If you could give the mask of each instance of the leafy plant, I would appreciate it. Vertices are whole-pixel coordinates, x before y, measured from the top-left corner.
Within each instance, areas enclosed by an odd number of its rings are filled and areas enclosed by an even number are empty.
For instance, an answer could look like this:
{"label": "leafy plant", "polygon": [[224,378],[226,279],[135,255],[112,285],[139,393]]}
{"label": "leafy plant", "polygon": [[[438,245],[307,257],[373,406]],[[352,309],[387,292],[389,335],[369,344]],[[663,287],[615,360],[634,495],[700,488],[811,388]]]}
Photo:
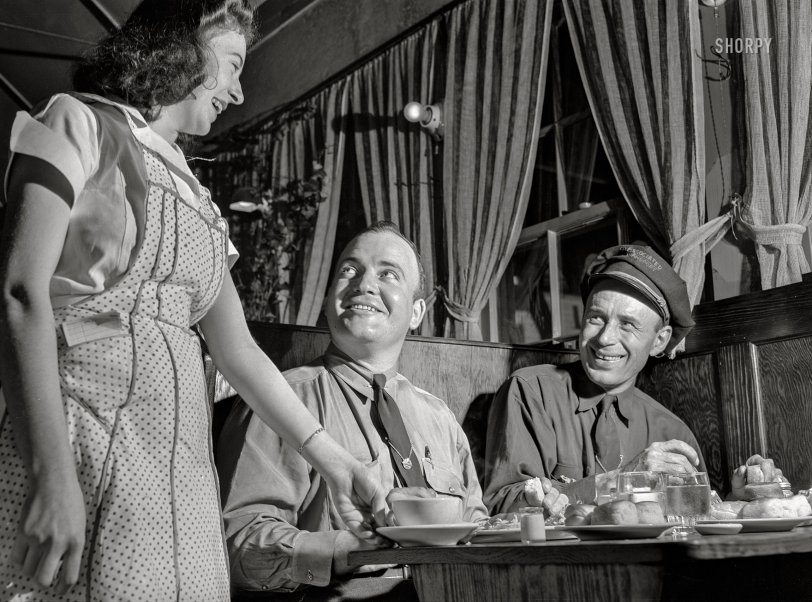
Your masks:
{"label": "leafy plant", "polygon": [[[325,184],[326,174],[321,163],[314,160],[309,176],[301,179],[288,179],[271,176],[259,186],[239,188],[235,193],[231,207],[236,210],[230,218],[232,240],[242,256],[232,272],[248,320],[279,322],[286,317],[292,289],[297,288],[297,278],[301,279],[305,249],[313,234],[319,205],[326,199]],[[264,156],[255,157],[254,173],[266,173]]]}

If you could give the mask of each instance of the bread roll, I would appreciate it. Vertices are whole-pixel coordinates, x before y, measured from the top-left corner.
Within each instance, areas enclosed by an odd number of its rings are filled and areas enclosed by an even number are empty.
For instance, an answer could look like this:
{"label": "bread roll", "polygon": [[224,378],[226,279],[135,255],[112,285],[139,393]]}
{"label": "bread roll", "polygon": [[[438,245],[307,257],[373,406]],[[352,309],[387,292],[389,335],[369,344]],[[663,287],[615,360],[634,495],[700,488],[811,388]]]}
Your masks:
{"label": "bread roll", "polygon": [[570,526],[591,525],[591,516],[597,506],[590,504],[570,504],[565,511],[565,525]]}
{"label": "bread roll", "polygon": [[639,523],[638,514],[635,504],[626,500],[618,500],[597,506],[591,516],[591,525],[633,525]]}
{"label": "bread roll", "polygon": [[787,498],[762,498],[751,501],[745,504],[740,513],[741,518],[790,518],[808,516],[812,514],[812,510],[807,499],[804,496],[797,495]]}
{"label": "bread roll", "polygon": [[635,503],[638,517],[638,522],[641,524],[662,524],[666,522],[661,505],[657,502],[651,501],[643,501]]}
{"label": "bread roll", "polygon": [[747,502],[743,501],[731,501],[711,505],[710,512],[710,518],[720,520],[728,520],[738,518],[742,509]]}

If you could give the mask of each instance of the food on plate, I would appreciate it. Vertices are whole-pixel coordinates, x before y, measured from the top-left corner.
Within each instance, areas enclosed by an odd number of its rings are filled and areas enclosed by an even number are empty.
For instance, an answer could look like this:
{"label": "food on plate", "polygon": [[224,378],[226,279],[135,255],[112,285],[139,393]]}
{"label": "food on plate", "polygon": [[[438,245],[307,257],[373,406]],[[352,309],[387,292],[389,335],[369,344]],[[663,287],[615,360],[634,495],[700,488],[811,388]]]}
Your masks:
{"label": "food on plate", "polygon": [[495,515],[480,523],[480,530],[499,530],[518,529],[520,526],[520,521],[519,514],[514,512],[508,512]]}
{"label": "food on plate", "polygon": [[637,509],[635,504],[627,500],[617,500],[597,506],[591,515],[591,525],[632,525],[639,524]]}
{"label": "food on plate", "polygon": [[730,501],[712,504],[710,510],[710,519],[727,520],[738,518],[742,509],[747,502],[743,501]]}
{"label": "food on plate", "polygon": [[812,515],[812,509],[807,498],[801,495],[795,495],[788,498],[781,497],[763,498],[747,502],[742,508],[740,512],[740,518],[783,518],[802,517]]}
{"label": "food on plate", "polygon": [[570,504],[565,511],[565,525],[571,526],[591,525],[591,516],[597,506],[590,504]]}
{"label": "food on plate", "polygon": [[639,524],[661,524],[666,522],[662,507],[658,502],[652,501],[635,502],[638,519]]}

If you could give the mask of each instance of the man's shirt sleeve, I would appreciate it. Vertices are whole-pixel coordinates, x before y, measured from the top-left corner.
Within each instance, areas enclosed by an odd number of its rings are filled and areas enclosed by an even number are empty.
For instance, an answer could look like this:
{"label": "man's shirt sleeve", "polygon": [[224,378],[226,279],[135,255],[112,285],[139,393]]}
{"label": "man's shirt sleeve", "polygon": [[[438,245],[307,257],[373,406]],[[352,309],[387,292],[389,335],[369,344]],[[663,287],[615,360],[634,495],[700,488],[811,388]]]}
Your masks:
{"label": "man's shirt sleeve", "polygon": [[298,453],[285,443],[253,413],[247,412],[248,425],[245,431],[245,441],[230,474],[224,475],[226,486],[224,493],[224,517],[233,581],[237,587],[250,590],[292,590],[302,585],[327,585],[331,580],[333,552],[338,531],[307,532],[297,527],[303,514],[314,513],[313,520],[318,523],[322,511],[326,485]]}

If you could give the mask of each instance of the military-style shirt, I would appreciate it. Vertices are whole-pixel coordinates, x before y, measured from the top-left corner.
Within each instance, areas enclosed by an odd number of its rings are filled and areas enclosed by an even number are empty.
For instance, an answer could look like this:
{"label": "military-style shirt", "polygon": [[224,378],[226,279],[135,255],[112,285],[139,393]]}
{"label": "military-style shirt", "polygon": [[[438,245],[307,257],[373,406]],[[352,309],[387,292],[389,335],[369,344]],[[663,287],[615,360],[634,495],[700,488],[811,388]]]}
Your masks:
{"label": "military-style shirt", "polygon": [[[527,505],[524,496],[524,481],[534,477],[547,477],[573,501],[589,502],[595,498],[595,475],[619,468],[615,466],[601,467],[596,458],[593,430],[605,392],[589,380],[579,361],[561,366],[541,365],[521,369],[515,372],[497,393],[490,411],[486,444],[485,502],[492,513],[510,512]],[[685,423],[663,406],[634,386],[617,395],[617,427],[621,454],[627,463],[654,442],[679,439],[693,447],[700,456],[699,470],[706,469],[695,437]]]}
{"label": "military-style shirt", "polygon": [[[331,581],[333,553],[338,532],[346,528],[330,499],[328,488],[319,474],[291,447],[269,428],[242,402],[238,402],[228,419],[221,434],[218,459],[222,482],[226,534],[231,561],[233,583],[239,588],[251,590],[292,590],[303,584],[326,586]],[[295,392],[335,440],[378,475],[384,491],[390,490],[396,482],[389,450],[374,426],[370,414],[373,395],[370,373],[331,345],[326,354],[308,365],[285,372],[285,377]],[[421,462],[426,481],[437,492],[462,498],[464,503],[463,521],[473,522],[487,517],[467,438],[454,416],[443,401],[416,387],[393,369],[387,373],[386,390],[397,402],[414,449]]]}

